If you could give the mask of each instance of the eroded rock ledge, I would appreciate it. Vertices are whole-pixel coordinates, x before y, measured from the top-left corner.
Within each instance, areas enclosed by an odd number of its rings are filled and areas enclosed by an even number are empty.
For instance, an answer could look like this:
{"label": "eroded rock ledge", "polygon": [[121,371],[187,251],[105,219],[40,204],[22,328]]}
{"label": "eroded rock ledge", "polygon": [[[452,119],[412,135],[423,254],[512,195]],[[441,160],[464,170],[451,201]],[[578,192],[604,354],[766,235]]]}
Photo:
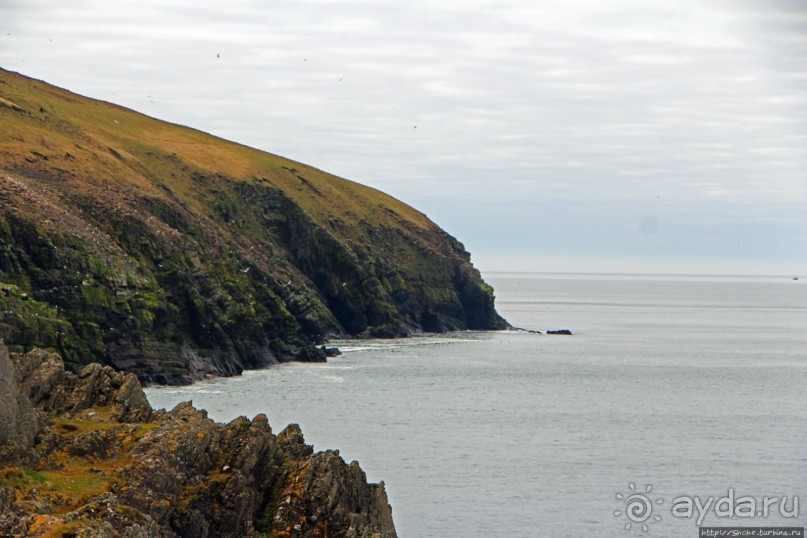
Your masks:
{"label": "eroded rock ledge", "polygon": [[394,538],[396,534],[383,483],[369,485],[357,462],[345,463],[336,451],[314,453],[295,424],[275,436],[265,415],[238,418],[226,425],[215,422],[186,402],[169,411],[152,410],[135,376],[92,363],[77,375],[65,371],[60,356],[41,350],[12,355],[0,342],[0,408],[4,424],[0,424],[0,536],[137,537],[213,537],[290,536],[376,538]]}

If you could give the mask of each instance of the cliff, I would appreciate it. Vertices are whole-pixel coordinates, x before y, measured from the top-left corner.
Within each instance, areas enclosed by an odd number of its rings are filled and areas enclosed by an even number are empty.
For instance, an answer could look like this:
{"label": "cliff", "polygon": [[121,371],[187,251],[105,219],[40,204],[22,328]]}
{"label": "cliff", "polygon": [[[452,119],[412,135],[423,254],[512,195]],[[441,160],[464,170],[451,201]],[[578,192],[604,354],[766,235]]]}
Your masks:
{"label": "cliff", "polygon": [[118,106],[86,98],[15,73],[0,69],[0,335],[15,352],[40,347],[57,349],[72,372],[93,361],[136,373],[144,381],[186,384],[207,374],[230,375],[285,360],[324,360],[324,352],[316,346],[326,337],[339,335],[396,336],[418,331],[503,328],[507,325],[495,310],[492,289],[484,283],[461,244],[413,208],[378,191],[301,164],[190,129],[157,120]]}
{"label": "cliff", "polygon": [[[293,536],[367,538],[394,538],[396,534],[383,484],[368,484],[357,462],[346,464],[336,451],[314,453],[295,424],[275,436],[263,414],[251,420],[241,417],[227,424],[217,424],[187,402],[168,412],[151,410],[136,376],[93,363],[76,375],[65,371],[59,355],[40,350],[10,355],[0,343],[0,410],[25,408],[0,425],[0,536],[136,537],[140,538]],[[16,383],[7,383],[9,372]]]}

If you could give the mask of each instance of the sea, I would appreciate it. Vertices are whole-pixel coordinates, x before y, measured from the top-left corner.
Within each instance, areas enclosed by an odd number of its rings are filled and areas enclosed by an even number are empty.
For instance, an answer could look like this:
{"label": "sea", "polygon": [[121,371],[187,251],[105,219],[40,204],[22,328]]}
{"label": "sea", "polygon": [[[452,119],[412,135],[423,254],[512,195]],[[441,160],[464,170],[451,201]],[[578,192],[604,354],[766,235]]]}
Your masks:
{"label": "sea", "polygon": [[[291,363],[181,387],[150,387],[146,393],[155,408],[169,408],[188,399],[219,422],[266,412],[275,433],[297,422],[316,451],[335,447],[346,461],[358,460],[370,481],[385,481],[399,537],[698,537],[702,527],[804,527],[807,513],[807,281],[791,277],[485,273],[496,291],[498,311],[518,330],[420,335],[404,339],[333,341],[343,354],[324,364]],[[547,330],[569,329],[574,335],[547,335]]]}

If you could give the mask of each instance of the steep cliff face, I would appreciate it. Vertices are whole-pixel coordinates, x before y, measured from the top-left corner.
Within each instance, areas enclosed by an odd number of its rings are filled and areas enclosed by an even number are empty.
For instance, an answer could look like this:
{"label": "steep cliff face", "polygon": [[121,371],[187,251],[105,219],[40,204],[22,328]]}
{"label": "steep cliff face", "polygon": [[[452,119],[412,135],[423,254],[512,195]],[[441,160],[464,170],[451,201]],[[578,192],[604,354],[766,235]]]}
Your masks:
{"label": "steep cliff face", "polygon": [[175,383],[188,382],[207,373],[227,375],[284,360],[324,360],[323,353],[313,345],[332,334],[396,336],[419,330],[495,329],[507,326],[495,311],[492,290],[482,281],[461,244],[414,209],[378,191],[292,161],[151,118],[117,106],[85,98],[9,71],[0,70],[0,334],[13,349],[24,350],[36,346],[57,348],[73,371],[93,361],[137,372],[142,380]]}
{"label": "steep cliff face", "polygon": [[[394,538],[396,534],[383,483],[369,485],[357,462],[346,464],[335,451],[314,453],[295,424],[275,436],[263,414],[251,420],[241,417],[225,425],[216,423],[187,402],[168,412],[151,410],[136,377],[98,364],[87,365],[79,375],[65,372],[59,355],[35,349],[27,354],[11,354],[19,376],[18,386],[0,392],[0,399],[35,405],[38,415],[33,431],[23,415],[15,415],[3,431],[16,431],[14,440],[0,437],[0,536],[174,537],[341,536],[351,538]],[[0,344],[0,369],[12,369],[6,349]]]}

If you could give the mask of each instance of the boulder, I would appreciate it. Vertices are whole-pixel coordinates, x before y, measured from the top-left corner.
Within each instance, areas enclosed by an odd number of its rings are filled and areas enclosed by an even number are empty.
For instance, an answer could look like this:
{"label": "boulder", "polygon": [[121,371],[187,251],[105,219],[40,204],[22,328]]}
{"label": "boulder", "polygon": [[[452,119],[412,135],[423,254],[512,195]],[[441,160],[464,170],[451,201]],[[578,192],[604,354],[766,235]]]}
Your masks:
{"label": "boulder", "polygon": [[27,397],[18,390],[14,365],[11,361],[8,350],[4,344],[0,341],[0,451],[7,453],[23,453],[32,448],[36,436],[39,431],[39,422],[35,411]]}
{"label": "boulder", "polygon": [[35,406],[49,416],[72,414],[97,406],[103,407],[108,406],[113,410],[115,419],[121,422],[134,422],[142,420],[149,420],[152,410],[139,381],[134,374],[116,371],[112,368],[95,363],[87,365],[78,375],[66,371],[61,357],[54,352],[40,349],[34,349],[26,354],[12,354],[12,359],[18,368],[20,389]]}

